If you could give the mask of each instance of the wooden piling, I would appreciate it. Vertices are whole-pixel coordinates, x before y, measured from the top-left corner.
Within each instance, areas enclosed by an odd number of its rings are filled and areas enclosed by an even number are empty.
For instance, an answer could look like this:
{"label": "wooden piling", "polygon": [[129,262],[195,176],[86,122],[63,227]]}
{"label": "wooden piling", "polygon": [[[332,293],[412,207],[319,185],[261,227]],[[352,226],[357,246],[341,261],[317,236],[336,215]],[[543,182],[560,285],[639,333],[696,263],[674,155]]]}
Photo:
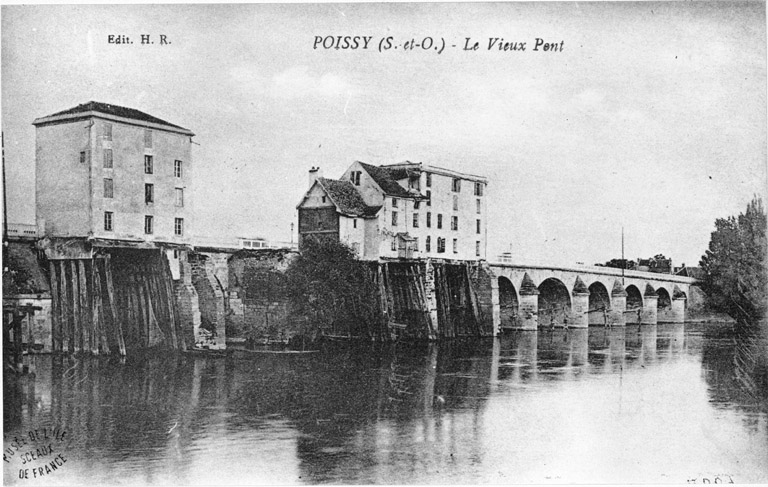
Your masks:
{"label": "wooden piling", "polygon": [[469,272],[469,264],[463,264],[464,270],[464,274],[467,284],[466,288],[472,310],[472,313],[475,325],[475,332],[478,336],[482,335],[480,325],[480,320],[478,306],[474,288]]}
{"label": "wooden piling", "polygon": [[78,295],[80,312],[80,323],[82,341],[81,346],[82,352],[90,352],[92,348],[91,343],[91,320],[92,316],[88,302],[88,292],[86,268],[84,259],[77,260],[78,270],[79,291]]}
{"label": "wooden piling", "polygon": [[70,287],[72,291],[72,350],[76,353],[80,353],[82,346],[82,329],[80,305],[80,301],[79,294],[80,294],[78,273],[76,260],[70,258],[69,262],[70,272]]}
{"label": "wooden piling", "polygon": [[51,302],[52,334],[52,347],[54,352],[61,352],[62,350],[61,322],[60,311],[60,299],[56,261],[51,260],[49,263],[52,303]]}
{"label": "wooden piling", "polygon": [[125,343],[122,328],[122,324],[118,318],[118,314],[115,306],[114,291],[111,266],[111,258],[108,253],[105,257],[105,273],[107,288],[108,300],[115,327],[116,337],[120,355],[125,357],[126,353]]}
{"label": "wooden piling", "polygon": [[182,325],[178,320],[178,313],[176,307],[175,295],[173,291],[172,277],[170,269],[170,265],[166,257],[162,256],[161,262],[162,268],[162,280],[165,286],[170,316],[170,322],[172,347],[175,349],[180,348],[184,350],[187,348],[183,338],[179,344],[179,336],[183,336],[183,334],[177,332],[177,327]]}
{"label": "wooden piling", "polygon": [[61,287],[60,302],[63,321],[62,332],[62,351],[67,352],[72,352],[71,341],[71,314],[70,310],[69,285],[66,270],[66,262],[62,260],[57,261],[59,268],[59,274]]}
{"label": "wooden piling", "polygon": [[91,285],[92,339],[91,350],[93,354],[99,354],[100,351],[106,354],[104,347],[99,347],[102,343],[103,324],[101,322],[101,317],[100,304],[101,296],[97,262],[99,260],[95,256],[91,260]]}

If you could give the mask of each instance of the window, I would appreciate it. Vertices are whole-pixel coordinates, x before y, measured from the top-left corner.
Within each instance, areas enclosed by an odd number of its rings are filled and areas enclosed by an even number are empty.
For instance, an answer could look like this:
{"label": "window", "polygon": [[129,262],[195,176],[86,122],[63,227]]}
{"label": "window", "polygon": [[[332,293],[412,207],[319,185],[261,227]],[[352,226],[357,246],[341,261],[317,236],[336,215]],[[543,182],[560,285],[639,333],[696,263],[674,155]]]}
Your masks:
{"label": "window", "polygon": [[180,178],[182,177],[182,161],[180,160],[175,160],[174,163],[174,173],[175,177]]}
{"label": "window", "polygon": [[482,220],[478,219],[476,221],[476,233],[479,234],[481,233],[481,221]]}
{"label": "window", "polygon": [[419,239],[420,238],[416,237],[414,239],[414,244],[413,250],[418,252],[419,250]]}
{"label": "window", "polygon": [[438,229],[442,229],[442,214],[438,214],[437,217],[437,227]]}
{"label": "window", "polygon": [[483,184],[479,182],[475,182],[475,186],[474,193],[476,196],[483,196]]}
{"label": "window", "polygon": [[358,186],[360,185],[361,171],[352,171],[350,174],[350,180],[354,185]]}
{"label": "window", "polygon": [[426,197],[427,199],[426,204],[427,206],[431,206],[431,191],[427,190],[426,193]]}
{"label": "window", "polygon": [[452,191],[455,192],[460,192],[461,188],[461,179],[457,178],[453,178],[452,185]]}
{"label": "window", "polygon": [[478,199],[476,201],[476,212],[477,214],[481,214],[481,201],[482,200]]}
{"label": "window", "polygon": [[427,228],[431,228],[431,212],[427,212],[426,215],[426,224]]}
{"label": "window", "polygon": [[112,140],[112,124],[110,123],[104,123],[103,130],[103,138],[106,140]]}
{"label": "window", "polygon": [[145,155],[144,158],[144,170],[145,174],[153,174],[153,156],[149,155]]}
{"label": "window", "polygon": [[112,231],[113,229],[113,212],[105,212],[104,215],[104,230],[107,231]]}
{"label": "window", "polygon": [[451,230],[456,231],[458,230],[458,217],[456,216],[452,216],[451,221]]}
{"label": "window", "polygon": [[437,252],[440,253],[444,253],[445,251],[445,238],[441,237],[438,237],[437,242]]}
{"label": "window", "polygon": [[426,238],[425,247],[425,251],[427,252],[431,252],[431,236],[427,236]]}
{"label": "window", "polygon": [[145,184],[145,204],[149,204],[154,202],[154,185],[152,184]]}
{"label": "window", "polygon": [[476,256],[478,256],[478,257],[482,254],[480,253],[481,247],[481,243],[480,241],[476,241]]}
{"label": "window", "polygon": [[175,205],[178,207],[183,207],[184,205],[184,192],[183,188],[175,188]]}
{"label": "window", "polygon": [[144,228],[144,233],[147,234],[152,234],[153,232],[153,216],[147,215],[145,215]]}
{"label": "window", "polygon": [[182,218],[175,218],[174,225],[174,234],[177,236],[183,236],[184,232],[184,219]]}
{"label": "window", "polygon": [[426,185],[427,187],[431,187],[432,183],[432,174],[430,173],[426,173]]}
{"label": "window", "polygon": [[148,129],[144,129],[144,144],[145,148],[152,148],[153,144],[152,135],[152,131]]}
{"label": "window", "polygon": [[454,238],[452,244],[453,249],[453,253],[458,253],[458,239],[456,238]]}
{"label": "window", "polygon": [[391,244],[391,250],[393,251],[397,251],[397,237],[392,237]]}
{"label": "window", "polygon": [[458,196],[454,195],[453,198],[453,210],[456,211],[458,210]]}
{"label": "window", "polygon": [[113,154],[112,149],[104,149],[103,154],[103,167],[106,168],[113,168]]}
{"label": "window", "polygon": [[326,203],[327,198],[326,196],[322,196],[322,203]]}
{"label": "window", "polygon": [[104,189],[103,193],[104,198],[113,198],[113,179],[109,178],[104,178]]}
{"label": "window", "polygon": [[414,213],[413,216],[413,228],[418,228],[419,226],[419,215],[418,213]]}
{"label": "window", "polygon": [[420,206],[420,201],[416,200],[415,202],[414,200],[414,210],[418,210]]}
{"label": "window", "polygon": [[353,228],[357,228],[357,219],[353,219]]}
{"label": "window", "polygon": [[398,212],[394,211],[392,213],[392,226],[397,226],[398,224]]}
{"label": "window", "polygon": [[82,164],[86,163],[86,153],[85,151],[81,151],[79,155],[79,162]]}
{"label": "window", "polygon": [[393,208],[397,208],[398,206],[398,202],[397,198],[392,198],[392,206]]}

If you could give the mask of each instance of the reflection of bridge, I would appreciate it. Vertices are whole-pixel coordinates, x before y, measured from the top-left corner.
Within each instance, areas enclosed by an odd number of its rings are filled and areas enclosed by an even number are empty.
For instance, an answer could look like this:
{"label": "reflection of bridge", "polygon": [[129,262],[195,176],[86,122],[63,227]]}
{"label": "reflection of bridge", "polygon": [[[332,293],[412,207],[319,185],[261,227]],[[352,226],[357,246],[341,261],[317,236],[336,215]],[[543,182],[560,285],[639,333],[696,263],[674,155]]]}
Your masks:
{"label": "reflection of bridge", "polygon": [[629,323],[655,324],[659,322],[683,323],[685,316],[686,301],[695,279],[675,275],[633,271],[610,268],[602,267],[552,267],[506,264],[490,264],[496,279],[494,285],[494,324],[496,328],[535,329],[539,326],[553,326],[586,327],[590,325],[609,325],[622,326]]}

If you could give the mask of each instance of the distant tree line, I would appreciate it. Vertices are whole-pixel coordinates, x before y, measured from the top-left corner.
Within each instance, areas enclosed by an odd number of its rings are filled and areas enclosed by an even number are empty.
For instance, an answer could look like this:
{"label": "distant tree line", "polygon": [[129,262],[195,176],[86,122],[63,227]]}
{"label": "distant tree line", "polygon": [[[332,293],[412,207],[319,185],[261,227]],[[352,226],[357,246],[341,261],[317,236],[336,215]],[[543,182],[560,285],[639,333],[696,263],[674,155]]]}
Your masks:
{"label": "distant tree line", "polygon": [[636,270],[640,267],[647,267],[652,272],[670,272],[671,268],[671,260],[662,254],[658,254],[648,259],[642,259],[634,260],[614,258],[602,264],[595,264],[598,266],[624,269],[631,270]]}

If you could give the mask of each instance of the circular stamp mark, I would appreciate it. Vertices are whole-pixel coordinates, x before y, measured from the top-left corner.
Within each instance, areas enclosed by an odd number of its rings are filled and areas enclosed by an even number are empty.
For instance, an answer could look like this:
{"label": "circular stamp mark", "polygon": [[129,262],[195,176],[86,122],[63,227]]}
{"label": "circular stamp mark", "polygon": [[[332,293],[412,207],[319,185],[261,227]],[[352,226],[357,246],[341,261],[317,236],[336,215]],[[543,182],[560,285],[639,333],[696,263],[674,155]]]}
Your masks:
{"label": "circular stamp mark", "polygon": [[25,434],[20,434],[5,438],[6,447],[3,451],[3,460],[7,467],[18,468],[18,480],[37,479],[51,475],[65,466],[68,460],[62,449],[69,437],[65,430],[55,427],[45,427],[27,431]]}

